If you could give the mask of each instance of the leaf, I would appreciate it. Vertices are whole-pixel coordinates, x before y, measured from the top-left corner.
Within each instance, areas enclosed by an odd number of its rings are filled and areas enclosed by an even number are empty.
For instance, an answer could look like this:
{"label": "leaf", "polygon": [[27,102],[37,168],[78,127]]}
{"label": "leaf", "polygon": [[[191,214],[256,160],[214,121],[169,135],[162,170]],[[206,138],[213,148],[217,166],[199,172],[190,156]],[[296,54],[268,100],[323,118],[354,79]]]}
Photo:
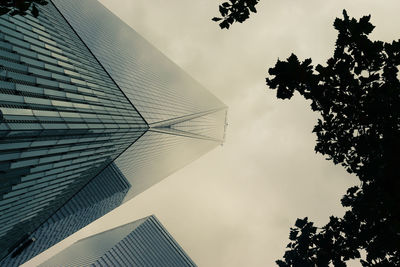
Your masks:
{"label": "leaf", "polygon": [[21,14],[19,15],[23,14],[23,13],[16,9],[14,10],[9,14],[12,16],[16,16],[14,15]]}
{"label": "leaf", "polygon": [[48,1],[44,0],[36,0],[35,2],[40,5],[47,5],[48,3]]}
{"label": "leaf", "polygon": [[4,15],[8,13],[12,16],[18,15],[25,16],[32,5],[33,6],[30,12],[34,17],[38,16],[39,12],[36,5],[34,4],[43,5],[47,5],[49,1],[43,0],[0,0],[0,15]]}
{"label": "leaf", "polygon": [[216,22],[221,20],[223,19],[218,17],[214,17],[213,16],[212,21],[216,21]]}
{"label": "leaf", "polygon": [[249,8],[253,13],[257,13],[257,11],[255,7],[256,6],[249,6]]}
{"label": "leaf", "polygon": [[229,25],[230,26],[228,22],[226,21],[221,22],[219,25],[221,28],[221,29],[225,29],[223,28],[229,29]]}
{"label": "leaf", "polygon": [[226,16],[228,12],[227,8],[226,10],[221,4],[219,7],[219,11],[222,16]]}
{"label": "leaf", "polygon": [[[331,217],[329,223],[321,228],[317,228],[306,218],[297,220],[289,235],[290,240],[283,258],[290,266],[346,266],[346,260],[359,259],[363,266],[400,266],[399,246],[400,242],[400,211],[399,207],[400,199],[399,191],[400,183],[398,167],[400,144],[400,83],[398,75],[398,67],[400,63],[400,41],[392,44],[386,42],[370,40],[368,36],[374,28],[370,21],[370,16],[365,16],[360,19],[350,18],[344,9],[343,17],[335,20],[334,27],[339,31],[334,52],[325,65],[317,65],[314,69],[309,58],[302,62],[293,54],[285,61],[277,60],[276,65],[268,70],[269,76],[266,80],[271,89],[277,89],[277,97],[283,99],[291,97],[295,91],[310,101],[312,110],[318,112],[319,118],[313,130],[317,137],[315,151],[324,155],[326,159],[345,167],[347,171],[360,179],[360,185],[349,188],[341,200],[342,204],[347,210],[342,218]],[[360,260],[361,253],[366,261]]]}
{"label": "leaf", "polygon": [[8,13],[8,11],[9,13],[11,9],[6,7],[0,7],[0,15],[3,15]]}
{"label": "leaf", "polygon": [[37,8],[35,4],[34,3],[32,7],[31,14],[36,18],[37,18],[39,14],[39,10]]}
{"label": "leaf", "polygon": [[258,4],[259,0],[229,0],[229,2],[225,2],[219,5],[219,11],[223,18],[224,17],[227,21],[228,19],[228,24],[220,24],[220,26],[223,30],[224,28],[228,29],[230,25],[236,22],[242,23],[243,22],[248,19],[250,15],[250,11],[254,13],[258,12],[254,6]]}
{"label": "leaf", "polygon": [[295,226],[299,228],[303,228],[307,223],[308,219],[306,216],[304,219],[300,219],[298,218],[295,223]]}
{"label": "leaf", "polygon": [[225,8],[227,8],[231,6],[229,3],[225,2],[221,5]]}
{"label": "leaf", "polygon": [[290,231],[289,239],[293,241],[296,240],[298,233],[298,231],[297,230],[294,230]]}

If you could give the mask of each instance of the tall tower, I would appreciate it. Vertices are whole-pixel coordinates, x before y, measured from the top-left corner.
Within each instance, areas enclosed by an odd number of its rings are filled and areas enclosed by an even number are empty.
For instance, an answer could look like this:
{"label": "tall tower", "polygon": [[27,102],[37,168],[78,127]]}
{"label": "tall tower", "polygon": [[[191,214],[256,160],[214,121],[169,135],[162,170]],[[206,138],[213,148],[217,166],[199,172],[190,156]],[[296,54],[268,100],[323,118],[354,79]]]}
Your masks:
{"label": "tall tower", "polygon": [[[17,265],[24,262],[153,185],[223,142],[227,107],[138,34],[95,0],[54,0],[44,7],[40,7],[39,17],[4,16],[0,18],[0,259],[6,257],[1,264]],[[102,190],[106,184],[115,185],[113,189]],[[56,234],[53,229],[62,229]]]}
{"label": "tall tower", "polygon": [[115,164],[111,163],[108,167],[93,179],[42,224],[9,255],[1,262],[0,266],[17,266],[29,260],[92,222],[117,207],[121,204],[131,186]]}
{"label": "tall tower", "polygon": [[74,243],[69,247],[54,256],[39,266],[42,267],[65,266],[75,267],[88,266],[163,266],[186,267],[194,267],[196,265],[167,231],[154,215],[121,226],[89,237],[78,241]]}

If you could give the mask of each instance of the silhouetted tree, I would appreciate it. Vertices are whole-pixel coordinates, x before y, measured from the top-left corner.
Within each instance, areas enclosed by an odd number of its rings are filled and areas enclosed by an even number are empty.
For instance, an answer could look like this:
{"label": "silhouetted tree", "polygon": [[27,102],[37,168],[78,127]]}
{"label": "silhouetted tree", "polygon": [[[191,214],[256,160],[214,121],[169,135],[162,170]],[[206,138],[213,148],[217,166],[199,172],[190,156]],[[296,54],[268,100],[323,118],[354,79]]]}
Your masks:
{"label": "silhouetted tree", "polygon": [[238,22],[242,23],[249,18],[250,12],[256,13],[257,11],[255,7],[258,4],[259,0],[230,0],[227,2],[225,2],[219,5],[219,11],[222,17],[215,17],[211,19],[214,21],[219,22],[219,26],[223,29],[225,28],[228,29],[234,22]]}
{"label": "silhouetted tree", "polygon": [[[270,78],[265,79],[270,88],[277,90],[277,97],[281,99],[290,99],[295,91],[311,102],[311,108],[320,114],[320,118],[313,130],[317,136],[315,151],[324,155],[335,163],[344,166],[349,173],[354,173],[360,180],[360,185],[348,189],[341,202],[347,210],[343,218],[331,217],[329,223],[321,228],[317,228],[306,218],[297,220],[290,232],[288,248],[282,260],[277,261],[278,266],[327,266],[331,263],[335,266],[346,266],[346,261],[359,258],[362,266],[400,266],[400,184],[398,163],[400,163],[400,83],[398,77],[398,70],[400,63],[400,40],[389,43],[378,41],[371,41],[368,37],[375,27],[370,23],[370,16],[365,16],[358,20],[351,18],[343,11],[344,19],[335,19],[334,26],[338,33],[334,54],[327,62],[326,66],[318,65],[314,67],[310,58],[300,62],[294,53],[285,61],[278,60],[275,66],[269,69]],[[360,255],[363,250],[366,255],[364,260]]]}
{"label": "silhouetted tree", "polygon": [[10,14],[11,16],[18,15],[22,15],[22,16],[26,15],[28,11],[35,17],[39,16],[39,11],[36,5],[36,4],[41,5],[45,5],[49,3],[45,0],[0,0],[0,15]]}

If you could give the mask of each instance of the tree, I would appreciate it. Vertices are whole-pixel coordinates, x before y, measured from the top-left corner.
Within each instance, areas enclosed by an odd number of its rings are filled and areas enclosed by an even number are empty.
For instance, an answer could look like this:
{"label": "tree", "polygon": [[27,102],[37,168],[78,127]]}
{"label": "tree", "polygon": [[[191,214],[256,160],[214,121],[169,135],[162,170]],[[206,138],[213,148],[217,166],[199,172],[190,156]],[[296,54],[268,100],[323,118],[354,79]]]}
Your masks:
{"label": "tree", "polygon": [[49,3],[45,0],[0,0],[0,15],[10,14],[12,16],[16,15],[20,15],[22,16],[26,15],[28,10],[30,10],[30,13],[35,17],[39,16],[39,11],[36,5],[46,5]]}
{"label": "tree", "polygon": [[[371,41],[368,37],[375,27],[370,23],[370,16],[365,16],[358,20],[349,17],[344,9],[343,13],[344,19],[335,19],[334,26],[338,33],[334,54],[327,62],[326,66],[318,65],[314,67],[310,58],[300,62],[296,55],[292,54],[286,61],[278,60],[275,66],[269,69],[269,78],[265,79],[269,88],[277,90],[277,97],[281,99],[290,99],[295,91],[311,102],[311,109],[321,115],[313,130],[317,136],[315,151],[324,155],[336,164],[341,164],[348,172],[356,175],[360,180],[360,185],[348,189],[341,202],[347,210],[343,218],[331,217],[329,223],[321,228],[317,228],[306,218],[297,220],[290,232],[290,242],[282,260],[277,261],[278,266],[327,266],[331,263],[335,266],[345,266],[348,259],[360,259],[362,266],[400,266],[400,180],[397,165],[400,161],[400,83],[398,77],[398,70],[400,63],[400,40],[389,43],[378,41]],[[364,260],[361,256],[362,250],[366,255]]]}
{"label": "tree", "polygon": [[[275,261],[280,267],[287,266],[345,266],[348,259],[360,259],[362,266],[400,266],[400,176],[396,165],[400,160],[400,86],[398,75],[400,60],[400,40],[389,43],[378,41],[371,41],[368,37],[375,27],[370,23],[370,16],[364,16],[360,20],[352,19],[343,11],[344,18],[335,20],[334,27],[339,32],[333,57],[328,60],[326,66],[318,65],[313,67],[311,59],[307,59],[302,62],[293,54],[285,61],[278,60],[274,68],[269,69],[270,78],[265,79],[271,89],[277,89],[277,97],[281,99],[290,99],[295,91],[311,102],[312,110],[318,112],[321,116],[313,130],[317,136],[315,151],[324,155],[336,164],[340,164],[360,179],[360,186],[350,187],[340,202],[347,210],[343,218],[331,217],[329,223],[321,228],[317,228],[306,218],[297,220],[289,235],[290,242],[282,260]],[[244,0],[226,2],[218,7],[223,18],[213,18],[214,21],[221,21],[219,27],[228,29],[235,22],[242,22],[249,18],[250,11],[256,12],[255,7],[258,1]],[[361,258],[361,251],[366,253],[365,259]]]}
{"label": "tree", "polygon": [[216,17],[212,18],[213,21],[218,22],[221,29],[229,29],[230,25],[231,25],[235,22],[239,22],[241,23],[248,19],[250,15],[250,11],[256,13],[257,11],[255,7],[258,4],[259,0],[229,0],[229,2],[225,2],[219,5],[219,11],[222,17]]}

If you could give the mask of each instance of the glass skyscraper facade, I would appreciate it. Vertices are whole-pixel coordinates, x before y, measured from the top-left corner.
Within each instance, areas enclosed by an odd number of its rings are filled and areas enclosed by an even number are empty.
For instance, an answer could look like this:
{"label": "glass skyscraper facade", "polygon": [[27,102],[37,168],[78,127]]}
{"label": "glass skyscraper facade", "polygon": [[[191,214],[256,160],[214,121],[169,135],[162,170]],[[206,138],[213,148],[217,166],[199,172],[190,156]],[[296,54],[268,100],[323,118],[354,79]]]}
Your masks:
{"label": "glass skyscraper facade", "polygon": [[113,162],[94,179],[93,179],[81,190],[68,201],[38,228],[31,234],[27,240],[35,240],[25,249],[15,252],[7,257],[1,262],[1,266],[17,266],[23,263],[77,231],[117,207],[121,204],[131,186]]}
{"label": "glass skyscraper facade", "polygon": [[94,266],[139,266],[137,267],[154,266],[195,267],[196,265],[167,231],[155,216],[153,215],[125,225],[94,235],[76,242],[69,247],[54,256],[39,266],[42,267],[67,266],[71,267]]}
{"label": "glass skyscraper facade", "polygon": [[0,16],[0,258],[4,258],[1,264],[17,265],[26,261],[158,182],[223,142],[227,107],[133,30],[95,0],[53,0],[48,5],[41,7],[39,17],[25,16]]}

